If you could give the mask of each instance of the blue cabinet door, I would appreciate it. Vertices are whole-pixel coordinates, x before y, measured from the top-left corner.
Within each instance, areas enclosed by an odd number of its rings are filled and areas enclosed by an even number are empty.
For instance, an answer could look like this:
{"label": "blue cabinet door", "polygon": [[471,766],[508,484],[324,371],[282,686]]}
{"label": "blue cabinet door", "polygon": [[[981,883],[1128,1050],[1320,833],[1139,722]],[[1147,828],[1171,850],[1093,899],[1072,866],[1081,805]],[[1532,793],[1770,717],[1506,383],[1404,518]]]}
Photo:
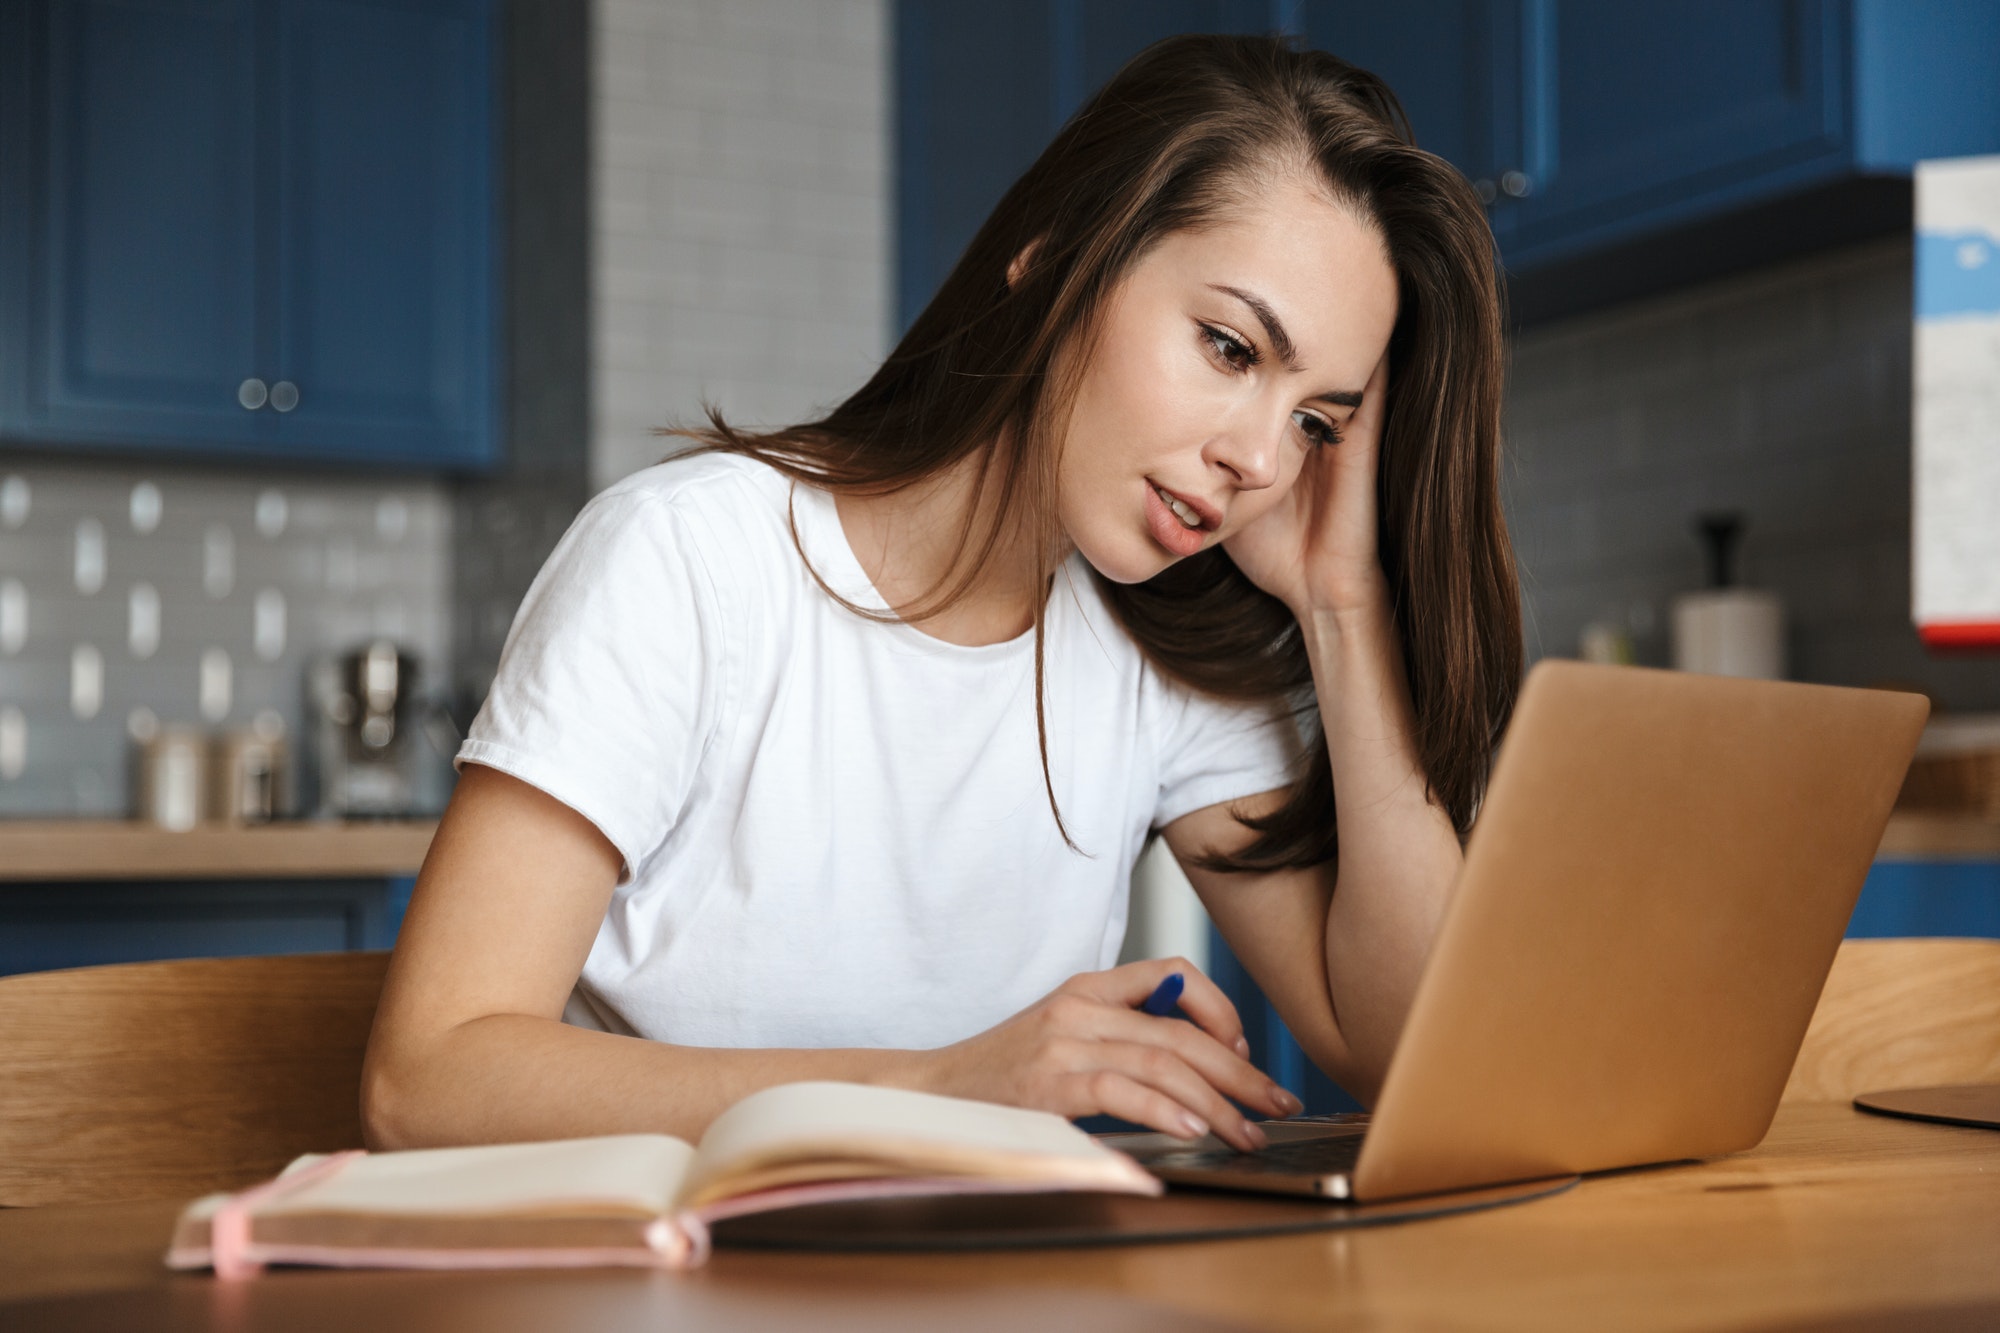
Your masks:
{"label": "blue cabinet door", "polygon": [[1447,159],[1474,181],[1497,176],[1495,94],[1489,26],[1491,18],[1488,0],[1408,0],[1394,4],[1366,3],[1361,0],[1306,0],[1300,8],[1300,29],[1306,42],[1380,76],[1399,97],[1419,146]]}
{"label": "blue cabinet door", "polygon": [[15,39],[0,57],[0,75],[12,72],[0,104],[0,437],[42,445],[97,445],[315,462],[477,467],[493,461],[499,434],[493,21],[489,0],[10,0],[0,11],[0,33]]}
{"label": "blue cabinet door", "polygon": [[62,439],[126,445],[151,440],[245,445],[257,439],[263,422],[238,403],[238,385],[258,372],[256,133],[258,90],[254,15],[249,0],[51,0],[25,11],[30,86],[25,137],[27,198],[6,205],[27,212],[25,382],[8,430]]}
{"label": "blue cabinet door", "polygon": [[895,8],[897,295],[898,330],[907,328],[938,288],[1000,197],[1043,148],[1055,129],[1054,12],[1047,0],[965,4],[955,0],[899,0]]}
{"label": "blue cabinet door", "polygon": [[0,882],[0,975],[136,961],[389,948],[394,944],[414,880],[377,878],[324,880],[120,881],[49,883]]}
{"label": "blue cabinet door", "polygon": [[1057,121],[1065,119],[1139,51],[1161,38],[1184,33],[1264,33],[1282,29],[1289,5],[1271,0],[1056,0],[1055,85]]}
{"label": "blue cabinet door", "polygon": [[973,5],[957,0],[899,0],[895,7],[898,261],[897,280],[899,327],[906,328],[929,299],[1005,191],[1032,163],[1065,119],[1137,52],[1158,38],[1189,31],[1274,31],[1292,6],[1289,0],[991,0]]}
{"label": "blue cabinet door", "polygon": [[1831,0],[1629,0],[1612,6],[1588,0],[1493,0],[1497,127],[1513,159],[1497,163],[1503,188],[1492,215],[1512,268],[1830,178],[1846,168],[1850,151],[1846,6]]}
{"label": "blue cabinet door", "polygon": [[18,428],[26,401],[29,335],[30,243],[34,227],[29,165],[34,140],[30,131],[31,85],[38,71],[29,36],[30,10],[23,4],[0,4],[0,440]]}
{"label": "blue cabinet door", "polygon": [[491,460],[495,439],[494,198],[491,25],[481,0],[288,0],[280,6],[275,269],[277,312],[272,408],[280,452],[290,457],[477,465]]}

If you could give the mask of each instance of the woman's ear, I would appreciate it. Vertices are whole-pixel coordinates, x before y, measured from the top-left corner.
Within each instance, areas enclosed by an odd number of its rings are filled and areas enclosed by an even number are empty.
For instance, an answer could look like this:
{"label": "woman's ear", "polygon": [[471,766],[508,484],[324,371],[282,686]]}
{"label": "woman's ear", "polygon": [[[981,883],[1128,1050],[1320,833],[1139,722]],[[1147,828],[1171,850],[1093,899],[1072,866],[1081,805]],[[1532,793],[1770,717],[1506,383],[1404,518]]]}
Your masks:
{"label": "woman's ear", "polygon": [[1032,264],[1042,242],[1042,238],[1037,237],[1024,246],[1011,261],[1006,272],[1006,280],[1010,290],[1016,288]]}

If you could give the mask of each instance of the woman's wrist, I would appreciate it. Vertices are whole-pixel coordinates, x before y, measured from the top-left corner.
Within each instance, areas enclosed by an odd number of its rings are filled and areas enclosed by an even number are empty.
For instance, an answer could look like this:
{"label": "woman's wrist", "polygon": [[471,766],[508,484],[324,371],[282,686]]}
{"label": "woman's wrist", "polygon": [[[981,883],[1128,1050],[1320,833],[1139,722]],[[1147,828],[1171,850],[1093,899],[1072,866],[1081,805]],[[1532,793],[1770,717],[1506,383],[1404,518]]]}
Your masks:
{"label": "woman's wrist", "polygon": [[1378,565],[1367,574],[1352,579],[1324,583],[1317,586],[1309,578],[1288,606],[1301,626],[1320,624],[1336,629],[1359,623],[1371,623],[1388,611],[1391,599],[1387,579]]}
{"label": "woman's wrist", "polygon": [[883,1050],[876,1052],[879,1062],[858,1081],[920,1092],[949,1094],[951,1078],[945,1068],[951,1047],[934,1050]]}

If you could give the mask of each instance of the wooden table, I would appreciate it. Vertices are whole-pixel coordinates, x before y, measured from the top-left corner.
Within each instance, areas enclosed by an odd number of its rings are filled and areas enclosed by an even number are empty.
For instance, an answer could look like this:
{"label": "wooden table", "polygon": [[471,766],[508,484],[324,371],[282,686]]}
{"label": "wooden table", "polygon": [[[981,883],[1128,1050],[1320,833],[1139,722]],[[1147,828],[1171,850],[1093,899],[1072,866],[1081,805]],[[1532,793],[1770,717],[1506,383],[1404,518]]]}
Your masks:
{"label": "wooden table", "polygon": [[1763,1146],[1735,1158],[1596,1176],[1567,1193],[1511,1208],[1385,1228],[1238,1241],[970,1255],[798,1255],[722,1251],[699,1273],[466,1274],[275,1272],[241,1285],[164,1272],[157,1263],[176,1205],[170,1201],[0,1212],[0,1328],[297,1329],[672,1329],[949,1327],[956,1333],[989,1328],[1187,1328],[1839,1329],[2000,1327],[2000,1133],[1866,1116],[1841,1103],[1786,1105]]}
{"label": "wooden table", "polygon": [[0,820],[0,881],[135,880],[249,877],[279,878],[300,877],[334,878],[416,874],[438,824],[435,820],[332,821],[282,821],[253,827],[206,823],[184,831],[170,831],[140,820]]}

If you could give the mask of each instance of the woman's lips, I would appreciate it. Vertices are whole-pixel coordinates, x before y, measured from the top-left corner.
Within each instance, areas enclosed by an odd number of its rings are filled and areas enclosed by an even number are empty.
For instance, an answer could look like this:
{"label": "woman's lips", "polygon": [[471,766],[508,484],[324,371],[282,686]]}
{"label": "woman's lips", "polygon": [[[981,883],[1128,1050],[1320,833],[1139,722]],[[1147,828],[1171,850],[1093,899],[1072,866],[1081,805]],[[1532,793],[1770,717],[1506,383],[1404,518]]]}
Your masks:
{"label": "woman's lips", "polygon": [[1192,529],[1186,526],[1168,506],[1155,485],[1149,481],[1145,484],[1147,524],[1154,539],[1171,554],[1181,558],[1193,555],[1201,550],[1206,538],[1206,528]]}

